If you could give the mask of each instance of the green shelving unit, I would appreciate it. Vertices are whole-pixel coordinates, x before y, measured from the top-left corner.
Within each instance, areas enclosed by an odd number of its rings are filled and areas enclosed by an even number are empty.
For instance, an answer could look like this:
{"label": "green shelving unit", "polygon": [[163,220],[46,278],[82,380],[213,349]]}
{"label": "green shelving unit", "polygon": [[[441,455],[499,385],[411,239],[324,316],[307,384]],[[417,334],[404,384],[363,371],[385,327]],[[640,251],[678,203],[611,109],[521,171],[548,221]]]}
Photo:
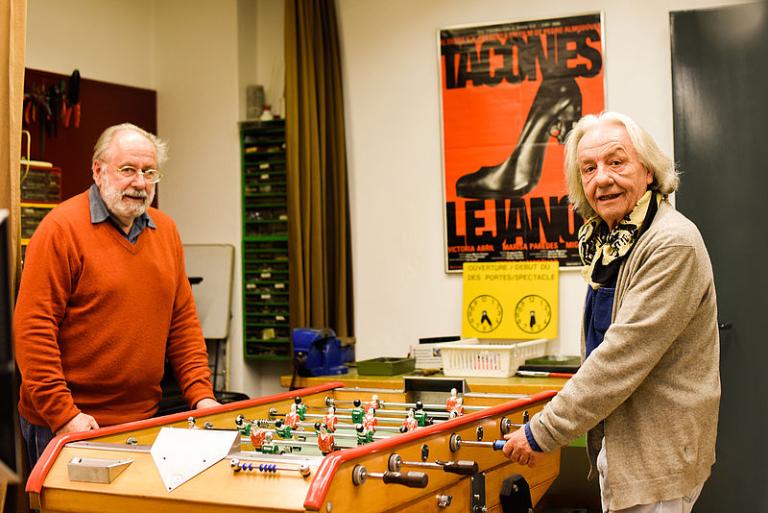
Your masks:
{"label": "green shelving unit", "polygon": [[290,360],[290,350],[288,243],[287,186],[285,147],[285,120],[244,122],[240,124],[242,195],[243,215],[242,219],[243,337],[245,359],[280,361]]}

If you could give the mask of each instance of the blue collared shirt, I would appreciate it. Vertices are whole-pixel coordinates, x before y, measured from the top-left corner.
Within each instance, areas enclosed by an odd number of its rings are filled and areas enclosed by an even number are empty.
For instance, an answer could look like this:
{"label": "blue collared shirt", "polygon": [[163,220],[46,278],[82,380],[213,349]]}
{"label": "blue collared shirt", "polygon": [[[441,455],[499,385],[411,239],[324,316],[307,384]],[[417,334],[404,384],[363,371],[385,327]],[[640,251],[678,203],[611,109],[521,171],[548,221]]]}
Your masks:
{"label": "blue collared shirt", "polygon": [[136,244],[139,236],[146,227],[156,229],[156,225],[149,215],[145,212],[135,219],[128,234],[124,232],[116,218],[109,211],[100,194],[100,192],[96,184],[92,184],[89,190],[89,203],[91,223],[98,224],[109,220],[114,227],[132,244]]}

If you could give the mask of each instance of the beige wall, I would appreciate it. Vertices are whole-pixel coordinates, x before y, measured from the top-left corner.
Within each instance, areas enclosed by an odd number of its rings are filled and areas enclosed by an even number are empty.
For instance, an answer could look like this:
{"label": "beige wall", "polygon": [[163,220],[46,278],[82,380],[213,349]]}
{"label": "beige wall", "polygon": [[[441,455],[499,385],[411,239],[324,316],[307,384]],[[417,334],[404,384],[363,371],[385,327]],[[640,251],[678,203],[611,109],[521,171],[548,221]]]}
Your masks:
{"label": "beige wall", "polygon": [[115,1],[83,0],[28,0],[27,67],[68,75],[77,67],[86,78],[146,88],[155,88],[154,59],[156,28],[153,0]]}
{"label": "beige wall", "polygon": [[[402,355],[418,337],[460,332],[461,276],[444,274],[437,42],[439,27],[497,21],[533,19],[596,11],[605,12],[607,107],[629,113],[652,132],[666,151],[673,151],[669,34],[669,11],[738,3],[733,0],[552,1],[488,0],[469,2],[461,0],[338,0],[347,123],[354,264],[355,306],[359,358]],[[258,396],[278,389],[275,379],[288,365],[245,365],[242,359],[239,262],[240,202],[237,122],[242,116],[245,83],[267,85],[268,101],[275,103],[282,88],[279,56],[282,52],[282,0],[67,0],[29,0],[27,66],[67,74],[77,66],[84,77],[156,89],[158,94],[159,131],[172,145],[160,206],[175,218],[186,243],[231,243],[238,247],[231,341],[231,388]],[[578,327],[584,286],[577,272],[567,271],[561,276],[560,338],[551,345],[552,352],[578,353]]]}
{"label": "beige wall", "polygon": [[[460,275],[446,275],[443,270],[443,213],[437,32],[441,27],[543,18],[598,11],[604,12],[608,109],[627,112],[656,137],[665,151],[673,152],[669,30],[669,11],[704,7],[735,2],[716,0],[650,0],[622,1],[598,0],[533,2],[520,0],[488,0],[469,2],[461,0],[390,0],[386,3],[339,0],[349,160],[355,299],[355,320],[359,358],[402,355],[420,337],[460,333],[462,287]],[[550,343],[550,351],[578,355],[580,314],[586,288],[577,271],[560,273],[560,338]]]}
{"label": "beige wall", "polygon": [[[158,134],[170,142],[170,155],[161,189],[159,206],[174,218],[185,243],[228,243],[236,246],[235,289],[232,299],[233,311],[230,338],[230,389],[256,396],[278,391],[276,377],[288,371],[288,365],[245,365],[242,356],[240,277],[240,174],[238,125],[241,99],[245,97],[239,86],[240,63],[249,61],[248,47],[240,52],[238,38],[238,0],[123,0],[107,2],[100,0],[29,0],[27,67],[68,74],[78,67],[83,77],[153,89],[158,92]],[[270,48],[282,55],[282,33],[275,33],[274,26],[282,27],[282,11],[274,6],[275,0],[240,0],[255,4],[254,12],[261,12],[259,23],[270,28],[260,44],[255,24],[244,26],[239,38],[253,48]],[[250,80],[267,84],[270,77],[261,77],[257,67]]]}

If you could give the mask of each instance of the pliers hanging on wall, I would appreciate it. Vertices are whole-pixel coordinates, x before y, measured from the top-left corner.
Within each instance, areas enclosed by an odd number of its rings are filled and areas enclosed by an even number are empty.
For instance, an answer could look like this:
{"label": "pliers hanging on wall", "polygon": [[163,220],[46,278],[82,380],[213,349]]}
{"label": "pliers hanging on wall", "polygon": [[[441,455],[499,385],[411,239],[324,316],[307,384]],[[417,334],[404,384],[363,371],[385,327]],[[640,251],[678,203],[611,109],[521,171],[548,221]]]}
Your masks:
{"label": "pliers hanging on wall", "polygon": [[51,119],[52,113],[44,86],[38,85],[31,88],[30,92],[25,93],[24,98],[24,124],[29,127],[32,124],[38,122],[38,111],[40,111],[39,128],[40,155],[44,155],[45,151],[45,144],[47,120]]}

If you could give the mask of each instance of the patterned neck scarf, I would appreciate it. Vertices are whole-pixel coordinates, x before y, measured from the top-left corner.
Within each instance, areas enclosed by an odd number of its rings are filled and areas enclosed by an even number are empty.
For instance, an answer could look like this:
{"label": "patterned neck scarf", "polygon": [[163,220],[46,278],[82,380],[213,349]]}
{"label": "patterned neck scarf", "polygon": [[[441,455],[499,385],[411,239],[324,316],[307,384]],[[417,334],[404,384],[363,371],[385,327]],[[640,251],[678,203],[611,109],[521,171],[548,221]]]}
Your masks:
{"label": "patterned neck scarf", "polygon": [[641,198],[635,208],[627,215],[617,223],[613,230],[609,230],[607,224],[596,214],[586,219],[583,225],[579,230],[579,252],[582,262],[586,266],[582,271],[583,276],[592,288],[596,289],[615,282],[621,264],[633,247],[635,243],[651,223],[664,196],[648,189]]}

